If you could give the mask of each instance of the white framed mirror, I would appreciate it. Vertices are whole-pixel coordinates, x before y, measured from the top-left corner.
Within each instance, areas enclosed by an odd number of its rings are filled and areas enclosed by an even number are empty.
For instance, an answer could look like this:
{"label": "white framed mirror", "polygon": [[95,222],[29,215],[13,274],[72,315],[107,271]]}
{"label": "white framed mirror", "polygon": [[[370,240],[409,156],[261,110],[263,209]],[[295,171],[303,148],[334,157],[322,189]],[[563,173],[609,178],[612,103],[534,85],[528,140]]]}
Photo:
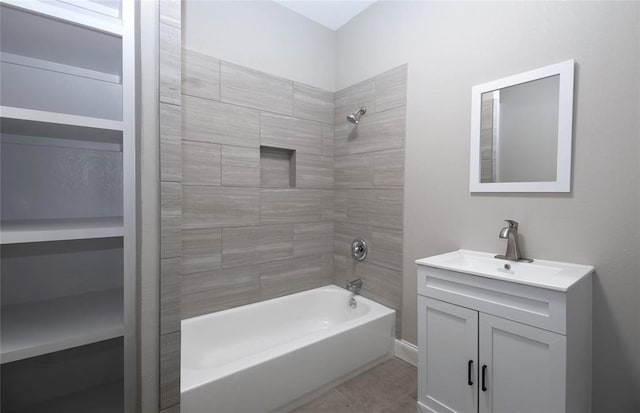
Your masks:
{"label": "white framed mirror", "polygon": [[475,86],[472,91],[470,162],[470,192],[570,192],[574,74],[574,59]]}

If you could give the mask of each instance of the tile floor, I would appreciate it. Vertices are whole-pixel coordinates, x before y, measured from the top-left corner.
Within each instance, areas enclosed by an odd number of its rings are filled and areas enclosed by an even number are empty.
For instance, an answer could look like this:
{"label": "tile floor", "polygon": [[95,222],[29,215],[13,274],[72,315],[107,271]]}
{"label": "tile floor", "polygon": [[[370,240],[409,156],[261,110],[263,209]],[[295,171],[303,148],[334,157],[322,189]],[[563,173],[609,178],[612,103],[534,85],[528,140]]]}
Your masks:
{"label": "tile floor", "polygon": [[417,368],[397,358],[394,358],[348,381],[295,410],[290,413],[415,413],[417,409],[416,403],[417,393]]}

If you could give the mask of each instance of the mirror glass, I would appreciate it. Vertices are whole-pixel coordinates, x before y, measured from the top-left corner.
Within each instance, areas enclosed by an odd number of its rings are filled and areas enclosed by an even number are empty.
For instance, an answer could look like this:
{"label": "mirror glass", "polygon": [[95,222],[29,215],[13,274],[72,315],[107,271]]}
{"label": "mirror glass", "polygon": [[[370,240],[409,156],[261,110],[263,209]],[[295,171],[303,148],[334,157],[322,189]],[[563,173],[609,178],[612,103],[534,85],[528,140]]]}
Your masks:
{"label": "mirror glass", "polygon": [[481,182],[552,182],[556,180],[557,148],[559,75],[483,93],[481,109],[481,141],[480,152]]}
{"label": "mirror glass", "polygon": [[573,91],[573,60],[474,87],[473,92],[472,120],[471,177],[470,187],[472,192],[568,192],[570,177],[571,130]]}

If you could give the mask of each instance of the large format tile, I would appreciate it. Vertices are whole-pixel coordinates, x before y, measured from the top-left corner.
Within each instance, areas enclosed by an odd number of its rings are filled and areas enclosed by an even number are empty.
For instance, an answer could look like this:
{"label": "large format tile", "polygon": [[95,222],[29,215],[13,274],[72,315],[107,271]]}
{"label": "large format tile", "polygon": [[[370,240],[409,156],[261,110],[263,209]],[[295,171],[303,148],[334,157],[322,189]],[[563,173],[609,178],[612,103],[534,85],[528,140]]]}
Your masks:
{"label": "large format tile", "polygon": [[293,94],[294,104],[294,116],[299,118],[308,119],[330,123],[333,123],[334,111],[333,93],[320,89],[295,82]]}
{"label": "large format tile", "polygon": [[190,274],[200,272],[209,271],[220,268],[222,264],[222,237],[220,228],[204,228],[202,229],[184,229],[182,232],[182,274]]}
{"label": "large format tile", "polygon": [[349,153],[358,153],[392,149],[403,148],[405,144],[406,124],[406,107],[399,107],[389,110],[375,113],[370,116],[359,124],[357,128],[357,137],[350,136],[348,140],[349,149]]}
{"label": "large format tile", "polygon": [[341,121],[346,121],[346,116],[350,113],[357,111],[364,105],[367,109],[367,113],[363,117],[363,118],[375,112],[375,83],[374,79],[369,79],[348,87],[335,93],[334,101],[335,103],[335,122]]}
{"label": "large format tile", "polygon": [[160,334],[167,334],[180,330],[181,310],[181,265],[180,258],[172,258],[170,259],[162,259],[160,262]]}
{"label": "large format tile", "polygon": [[372,228],[372,237],[370,243],[370,251],[368,259],[371,263],[396,270],[402,271],[403,239],[403,231],[394,229],[375,227]]}
{"label": "large format tile", "polygon": [[333,187],[334,181],[334,166],[332,157],[311,155],[303,153],[297,153],[295,159],[295,183],[297,188],[321,188],[328,189]]}
{"label": "large format tile", "polygon": [[405,395],[398,400],[385,407],[380,410],[380,413],[416,413],[417,405],[417,398],[410,395]]}
{"label": "large format tile", "polygon": [[406,107],[407,83],[407,64],[401,66],[386,72],[375,77],[375,106],[376,112],[380,112],[386,110],[397,107]]}
{"label": "large format tile", "polygon": [[374,225],[379,227],[396,229],[401,230],[403,223],[403,199],[404,195],[403,190],[397,189],[375,189],[371,190],[363,189],[354,189],[348,191],[347,198],[347,221],[365,225]]}
{"label": "large format tile", "polygon": [[352,280],[348,272],[348,262],[351,258],[344,255],[334,254],[333,259],[334,259],[333,272],[334,276],[333,283],[344,288],[348,280]]}
{"label": "large format tile", "polygon": [[261,113],[260,120],[260,144],[264,146],[293,150],[302,153],[314,154],[318,155],[322,154],[322,126],[319,122],[308,120],[303,120],[296,118],[287,116],[265,113]]}
{"label": "large format tile", "polygon": [[182,79],[182,94],[215,100],[220,100],[220,62],[218,59],[183,48],[182,51],[183,60]]}
{"label": "large format tile", "polygon": [[160,410],[177,404],[180,402],[180,347],[181,333],[178,331],[173,333],[162,335],[160,337]]}
{"label": "large format tile", "polygon": [[334,137],[333,152],[335,156],[344,155],[349,154],[349,140],[357,139],[358,131],[357,125],[351,124],[343,117],[342,118],[336,117],[334,125]]}
{"label": "large format tile", "polygon": [[329,255],[333,253],[333,222],[319,222],[317,223],[303,223],[294,225],[294,236],[293,240],[294,246],[293,250],[296,257],[311,255]]}
{"label": "large format tile", "polygon": [[232,103],[244,106],[278,113],[289,114],[293,114],[293,82],[272,76],[264,73],[249,69],[223,61],[221,64],[221,100],[225,102]]}
{"label": "large format tile", "polygon": [[164,103],[160,103],[160,118],[159,122],[160,132],[160,180],[166,182],[170,181],[177,182],[181,181],[181,161],[182,157],[181,150],[181,107],[174,105]]}
{"label": "large format tile", "polygon": [[159,96],[160,102],[176,105],[181,105],[181,30],[173,26],[160,22],[159,27],[160,46],[159,59]]}
{"label": "large format tile", "polygon": [[261,189],[261,205],[260,209],[261,219],[262,223],[292,223],[322,221],[323,217],[323,213],[322,202],[323,194],[321,190],[306,189]]}
{"label": "large format tile", "polygon": [[335,188],[371,188],[373,180],[373,161],[374,155],[371,153],[358,154],[341,156],[336,156],[334,162],[335,174],[334,178],[335,184]]}
{"label": "large format tile", "polygon": [[394,358],[344,383],[335,389],[346,398],[352,411],[360,413],[368,412],[378,412],[400,400],[409,393],[415,386],[416,368]]}
{"label": "large format tile", "polygon": [[184,276],[183,281],[182,312],[184,319],[230,308],[255,302],[260,300],[259,267],[240,267],[228,269],[222,269]]}
{"label": "large format tile", "polygon": [[182,108],[183,120],[183,139],[187,140],[257,148],[259,144],[259,112],[256,110],[195,97],[184,95]]}
{"label": "large format tile", "polygon": [[160,234],[161,258],[168,258],[179,257],[181,254],[181,234],[182,218],[181,214],[182,210],[182,195],[181,184],[176,182],[161,182],[160,187],[161,194],[160,213]]}
{"label": "large format tile", "polygon": [[259,225],[247,227],[224,228],[222,231],[222,263],[224,268],[258,264],[275,260],[293,257],[294,245],[294,236],[293,225],[289,224],[283,225]]}
{"label": "large format tile", "polygon": [[183,185],[203,185],[220,186],[221,180],[221,152],[220,145],[211,143],[182,140],[182,181]]}
{"label": "large format tile", "polygon": [[[351,223],[365,225],[373,225],[376,207],[374,193],[372,189],[350,189],[347,194],[347,221]],[[376,224],[382,224],[388,227],[387,223],[376,222]]]}
{"label": "large format tile", "polygon": [[340,393],[337,390],[333,389],[328,392],[308,403],[294,410],[289,413],[353,413],[349,406],[348,400]]}
{"label": "large format tile", "polygon": [[185,229],[218,227],[227,226],[239,226],[257,224],[260,218],[260,188],[233,188],[202,186],[184,186],[183,191],[183,225]]}
{"label": "large format tile", "polygon": [[322,256],[306,256],[304,257],[272,262],[260,265],[260,273],[261,299],[263,300],[325,285],[331,284],[332,280],[332,257]]}
{"label": "large format tile", "polygon": [[396,358],[392,358],[333,389],[325,393],[308,403],[292,411],[291,413],[335,412],[356,413],[416,413],[417,404],[417,369]]}
{"label": "large format tile", "polygon": [[334,157],[334,140],[335,142],[334,133],[334,128],[333,123],[329,124],[323,123],[322,126],[322,155]]}
{"label": "large format tile", "polygon": [[344,189],[335,189],[333,195],[333,207],[334,205],[333,213],[333,217],[334,221],[339,222],[346,222],[348,218],[347,217],[347,210],[348,190]]}
{"label": "large format tile", "polygon": [[334,252],[337,254],[348,257],[352,262],[351,253],[351,244],[354,239],[363,239],[366,241],[371,242],[372,236],[372,229],[370,226],[366,225],[357,224],[349,222],[340,222],[335,224],[334,229]]}
{"label": "large format tile", "polygon": [[361,293],[364,296],[382,304],[397,310],[401,310],[402,298],[402,272],[377,265],[367,261],[354,263],[351,275],[354,278],[360,278],[363,282]]}
{"label": "large format tile", "polygon": [[[404,191],[401,189],[381,189],[372,191],[373,196],[374,212],[371,220],[371,224],[380,227],[402,230],[403,226],[403,213]],[[348,211],[348,218],[352,216],[350,212],[356,213],[357,211]]]}
{"label": "large format tile", "polygon": [[322,190],[322,217],[324,221],[333,221],[334,217],[334,193],[333,189],[329,190]]}
{"label": "large format tile", "polygon": [[404,148],[398,149],[383,151],[374,152],[373,181],[374,187],[404,187]]}
{"label": "large format tile", "polygon": [[221,152],[221,182],[223,186],[229,186],[256,187],[260,186],[260,152],[258,148],[251,148],[223,145]]}

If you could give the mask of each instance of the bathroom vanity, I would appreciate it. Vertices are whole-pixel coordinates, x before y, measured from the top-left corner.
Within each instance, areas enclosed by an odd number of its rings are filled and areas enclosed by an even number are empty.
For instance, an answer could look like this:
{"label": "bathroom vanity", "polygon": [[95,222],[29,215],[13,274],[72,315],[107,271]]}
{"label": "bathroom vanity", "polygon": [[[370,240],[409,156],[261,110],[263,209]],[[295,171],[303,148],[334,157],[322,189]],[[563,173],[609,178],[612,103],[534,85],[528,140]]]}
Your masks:
{"label": "bathroom vanity", "polygon": [[593,267],[581,265],[539,260],[532,263],[514,262],[497,259],[491,254],[465,250],[458,251],[417,260],[419,369],[418,380],[418,408],[420,412],[540,413],[591,412],[591,304]]}

